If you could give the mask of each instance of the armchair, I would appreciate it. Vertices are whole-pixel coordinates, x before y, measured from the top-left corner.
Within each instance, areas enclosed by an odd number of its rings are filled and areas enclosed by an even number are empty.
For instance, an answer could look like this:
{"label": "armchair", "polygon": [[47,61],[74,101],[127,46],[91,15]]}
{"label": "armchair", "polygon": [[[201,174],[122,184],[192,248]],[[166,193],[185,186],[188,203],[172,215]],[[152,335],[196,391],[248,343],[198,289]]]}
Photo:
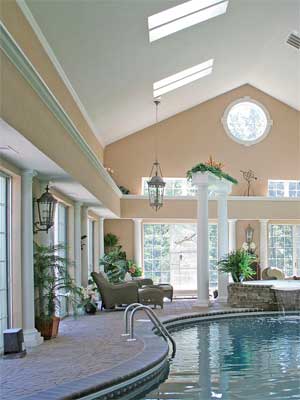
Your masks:
{"label": "armchair", "polygon": [[124,304],[129,304],[134,303],[138,301],[138,284],[134,282],[130,282],[119,284],[111,284],[101,272],[92,272],[91,275],[94,281],[97,286],[101,296],[102,300],[102,308],[109,309],[113,308],[117,305]]}

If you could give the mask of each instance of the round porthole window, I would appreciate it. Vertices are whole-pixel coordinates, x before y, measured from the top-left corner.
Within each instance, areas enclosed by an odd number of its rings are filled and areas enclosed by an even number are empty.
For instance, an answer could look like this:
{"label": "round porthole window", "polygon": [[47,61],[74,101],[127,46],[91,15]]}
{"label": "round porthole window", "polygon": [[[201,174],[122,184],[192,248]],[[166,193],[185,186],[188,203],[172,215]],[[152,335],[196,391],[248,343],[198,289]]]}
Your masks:
{"label": "round porthole window", "polygon": [[232,139],[239,143],[247,146],[258,143],[266,137],[269,132],[272,125],[272,121],[268,112],[263,105],[249,97],[245,97],[230,104],[226,109],[222,121],[225,130]]}

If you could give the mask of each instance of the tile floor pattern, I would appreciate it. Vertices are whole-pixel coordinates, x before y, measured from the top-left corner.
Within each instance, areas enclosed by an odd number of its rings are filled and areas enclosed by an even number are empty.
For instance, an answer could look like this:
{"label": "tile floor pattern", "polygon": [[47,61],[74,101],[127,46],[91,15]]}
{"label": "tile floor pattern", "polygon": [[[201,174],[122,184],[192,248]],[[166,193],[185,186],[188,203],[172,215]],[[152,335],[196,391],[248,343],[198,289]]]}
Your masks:
{"label": "tile floor pattern", "polygon": [[[71,317],[61,321],[59,336],[55,339],[45,342],[41,345],[29,351],[25,358],[12,360],[4,360],[0,358],[0,400],[14,400],[54,386],[91,375],[111,368],[133,357],[143,349],[142,341],[128,343],[120,336],[123,330],[123,312],[117,311],[115,312],[99,312],[94,316],[81,316],[76,319]],[[176,300],[172,303],[165,303],[164,310],[156,309],[157,315],[161,317],[172,315],[205,311],[195,306],[195,300]],[[213,305],[212,309],[219,308]]]}

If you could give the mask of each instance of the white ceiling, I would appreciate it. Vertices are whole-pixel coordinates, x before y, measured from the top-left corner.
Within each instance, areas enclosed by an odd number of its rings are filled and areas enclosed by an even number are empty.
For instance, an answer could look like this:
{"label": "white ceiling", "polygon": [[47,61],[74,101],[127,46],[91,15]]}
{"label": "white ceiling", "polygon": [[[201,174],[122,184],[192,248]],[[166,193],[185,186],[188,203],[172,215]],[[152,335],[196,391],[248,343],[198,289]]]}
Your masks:
{"label": "white ceiling", "polygon": [[[166,118],[241,85],[249,83],[295,108],[300,110],[300,52],[285,44],[288,35],[293,31],[300,31],[300,0],[230,0],[226,14],[168,36],[150,44],[147,29],[147,16],[184,2],[180,0],[102,0],[78,1],[26,0],[28,6],[37,25],[36,29],[40,29],[56,58],[89,118],[90,123],[99,139],[105,145],[154,123],[154,106],[152,102],[152,83],[163,78],[214,57],[214,72],[208,76],[163,96],[159,118]],[[18,0],[21,5],[26,1]]]}
{"label": "white ceiling", "polygon": [[18,168],[22,170],[30,169],[37,172],[39,180],[50,182],[50,186],[71,199],[85,204],[97,214],[109,218],[116,217],[111,211],[103,206],[101,202],[89,192],[83,186],[76,182],[61,168],[39,150],[20,133],[5,122],[4,120],[0,119],[0,161],[2,159],[12,163]]}

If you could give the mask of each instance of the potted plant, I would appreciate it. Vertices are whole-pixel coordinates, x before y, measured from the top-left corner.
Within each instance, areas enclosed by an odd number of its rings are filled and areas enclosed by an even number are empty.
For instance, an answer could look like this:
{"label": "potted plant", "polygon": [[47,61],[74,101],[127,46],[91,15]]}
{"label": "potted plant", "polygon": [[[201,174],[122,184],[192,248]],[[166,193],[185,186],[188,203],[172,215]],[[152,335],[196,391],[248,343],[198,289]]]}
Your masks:
{"label": "potted plant", "polygon": [[245,279],[251,278],[251,276],[255,275],[255,271],[251,267],[253,262],[255,261],[255,257],[246,251],[242,249],[241,250],[237,250],[230,253],[221,259],[218,263],[218,267],[219,271],[226,273],[230,273],[234,282],[241,282]]}
{"label": "potted plant", "polygon": [[84,308],[86,314],[95,314],[97,310],[96,295],[95,291],[96,289],[95,285],[91,283],[85,288],[80,288],[81,292],[81,304],[78,306]]}
{"label": "potted plant", "polygon": [[[35,297],[35,307],[36,317],[35,321],[36,327],[44,338],[46,340],[57,337],[60,319],[58,316],[62,298],[68,298],[69,304],[74,304],[78,302],[80,291],[75,285],[68,272],[68,267],[69,263],[67,259],[59,255],[60,251],[65,247],[62,245],[55,245],[45,246],[34,243],[34,275]],[[73,307],[74,311],[77,307]]]}

